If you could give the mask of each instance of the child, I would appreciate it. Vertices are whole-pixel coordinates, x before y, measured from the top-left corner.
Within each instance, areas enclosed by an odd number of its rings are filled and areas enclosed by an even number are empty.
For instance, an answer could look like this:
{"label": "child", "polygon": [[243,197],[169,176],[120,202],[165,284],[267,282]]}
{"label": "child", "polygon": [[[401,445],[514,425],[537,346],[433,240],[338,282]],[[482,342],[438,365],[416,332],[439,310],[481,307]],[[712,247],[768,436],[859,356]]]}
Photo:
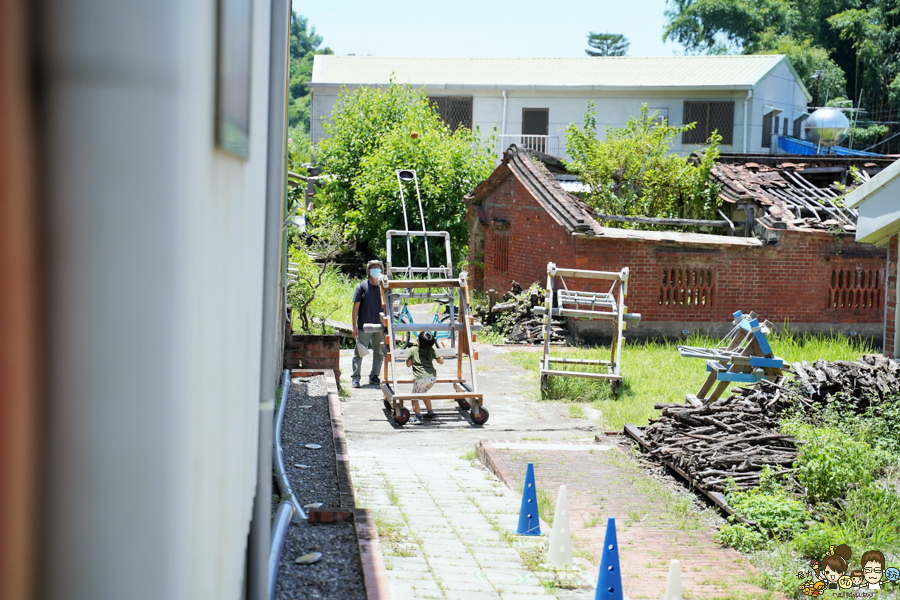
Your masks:
{"label": "child", "polygon": [[[413,368],[414,382],[412,393],[416,394],[428,392],[436,383],[437,373],[433,365],[434,359],[440,364],[444,363],[443,358],[434,350],[435,340],[433,334],[429,332],[423,332],[418,337],[418,347],[410,347],[406,365]],[[411,400],[414,412],[413,425],[419,425],[423,423],[418,400]],[[430,420],[435,418],[430,399],[423,399],[427,412],[424,418]]]}

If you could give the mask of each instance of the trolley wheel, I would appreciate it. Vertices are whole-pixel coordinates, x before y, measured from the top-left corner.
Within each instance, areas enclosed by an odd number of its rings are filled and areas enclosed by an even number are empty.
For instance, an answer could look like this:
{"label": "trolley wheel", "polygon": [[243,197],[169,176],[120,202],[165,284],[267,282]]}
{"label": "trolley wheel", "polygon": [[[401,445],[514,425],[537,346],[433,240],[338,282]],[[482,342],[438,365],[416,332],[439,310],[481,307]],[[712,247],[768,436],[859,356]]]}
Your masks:
{"label": "trolley wheel", "polygon": [[622,384],[622,380],[611,380],[611,390],[614,397],[618,396],[621,390]]}
{"label": "trolley wheel", "polygon": [[409,411],[405,407],[401,407],[397,413],[395,413],[394,418],[395,422],[399,425],[403,425],[407,423],[410,419],[410,415]]}
{"label": "trolley wheel", "polygon": [[543,391],[547,391],[549,387],[549,377],[546,375],[542,375],[540,379],[541,386],[541,390]]}
{"label": "trolley wheel", "polygon": [[384,407],[389,411],[392,410],[392,406],[390,402],[387,400],[383,400]]}
{"label": "trolley wheel", "polygon": [[489,414],[487,410],[483,407],[481,407],[478,412],[478,417],[475,416],[474,410],[472,411],[471,416],[473,423],[477,425],[483,425],[489,419]]}
{"label": "trolley wheel", "polygon": [[460,399],[462,400],[457,400],[458,405],[461,409],[465,410],[469,410],[471,407],[470,403],[465,399]]}

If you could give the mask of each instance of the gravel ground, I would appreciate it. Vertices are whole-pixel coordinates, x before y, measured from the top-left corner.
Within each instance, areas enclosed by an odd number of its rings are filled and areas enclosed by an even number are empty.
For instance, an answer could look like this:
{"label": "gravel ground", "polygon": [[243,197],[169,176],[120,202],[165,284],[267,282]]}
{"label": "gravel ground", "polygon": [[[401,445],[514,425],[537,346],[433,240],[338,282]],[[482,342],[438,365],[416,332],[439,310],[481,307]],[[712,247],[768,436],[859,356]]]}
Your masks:
{"label": "gravel ground", "polygon": [[[351,522],[332,524],[312,524],[305,522],[290,525],[282,556],[282,560],[276,585],[277,600],[328,599],[364,600],[366,596],[356,537]],[[282,445],[288,477],[301,505],[322,501],[325,508],[337,508],[340,504],[340,498],[325,381],[323,375],[309,378],[294,378],[289,392],[282,430]],[[295,564],[295,558],[311,552],[321,552],[324,556],[320,562],[310,565]],[[304,444],[319,444],[321,449],[306,449]],[[277,495],[273,500],[273,509],[278,503]],[[307,465],[311,468],[299,468],[297,464]]]}

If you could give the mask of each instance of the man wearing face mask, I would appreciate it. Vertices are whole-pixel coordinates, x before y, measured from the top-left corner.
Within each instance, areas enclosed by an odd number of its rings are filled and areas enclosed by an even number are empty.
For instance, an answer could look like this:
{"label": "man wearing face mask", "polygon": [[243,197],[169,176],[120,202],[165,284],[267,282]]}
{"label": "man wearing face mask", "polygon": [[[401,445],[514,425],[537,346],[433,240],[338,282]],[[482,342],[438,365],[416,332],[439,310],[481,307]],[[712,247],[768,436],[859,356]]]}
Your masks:
{"label": "man wearing face mask", "polygon": [[369,375],[369,385],[380,385],[380,380],[378,375],[381,369],[384,357],[381,349],[384,338],[383,333],[364,333],[363,326],[368,323],[380,325],[381,301],[378,278],[383,271],[383,264],[378,259],[369,261],[366,268],[368,278],[357,286],[354,293],[352,314],[353,334],[357,341],[357,345],[352,362],[353,372],[351,377],[352,387],[356,388],[360,387],[360,382],[363,357],[360,353],[360,347],[372,349],[372,369]]}

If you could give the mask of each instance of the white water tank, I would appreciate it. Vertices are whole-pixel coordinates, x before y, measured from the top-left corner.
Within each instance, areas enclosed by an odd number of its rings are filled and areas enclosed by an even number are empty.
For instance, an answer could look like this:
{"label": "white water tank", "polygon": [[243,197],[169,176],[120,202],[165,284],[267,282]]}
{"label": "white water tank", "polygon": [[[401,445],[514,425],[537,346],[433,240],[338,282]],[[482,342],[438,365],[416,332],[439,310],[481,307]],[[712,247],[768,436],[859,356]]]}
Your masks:
{"label": "white water tank", "polygon": [[840,144],[848,134],[851,125],[841,110],[830,108],[819,108],[809,116],[804,125],[807,137],[811,142],[825,146],[834,146]]}

